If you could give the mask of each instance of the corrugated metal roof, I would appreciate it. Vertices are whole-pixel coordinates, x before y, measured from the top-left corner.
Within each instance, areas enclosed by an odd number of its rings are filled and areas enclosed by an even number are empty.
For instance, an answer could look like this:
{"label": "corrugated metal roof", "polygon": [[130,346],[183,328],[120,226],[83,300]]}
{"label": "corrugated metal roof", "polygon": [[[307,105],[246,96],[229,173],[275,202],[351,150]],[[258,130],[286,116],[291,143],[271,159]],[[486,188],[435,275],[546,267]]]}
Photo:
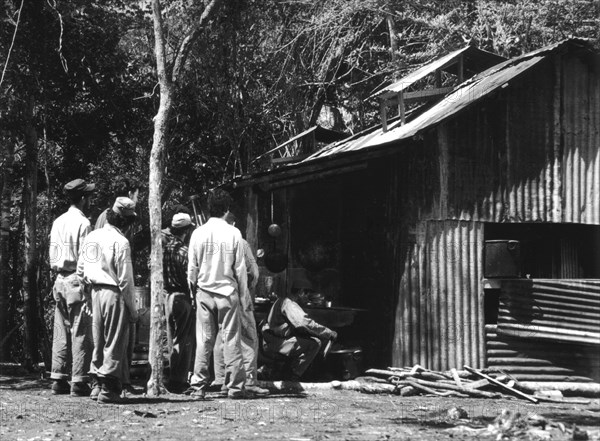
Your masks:
{"label": "corrugated metal roof", "polygon": [[569,43],[584,43],[584,40],[574,39],[560,42],[555,44],[510,60],[495,66],[475,76],[459,85],[440,102],[413,120],[403,125],[398,121],[389,125],[387,133],[380,127],[362,132],[346,140],[329,145],[305,159],[302,164],[316,159],[383,145],[413,137],[449,118],[465,108],[482,99],[543,60],[546,55]]}
{"label": "corrugated metal roof", "polygon": [[388,93],[398,93],[407,89],[415,83],[420,80],[440,69],[446,70],[447,67],[457,62],[460,56],[463,56],[465,69],[466,73],[472,75],[482,71],[507,59],[500,56],[477,48],[473,46],[466,46],[425,65],[394,83],[384,88],[373,94],[370,98],[376,97]]}

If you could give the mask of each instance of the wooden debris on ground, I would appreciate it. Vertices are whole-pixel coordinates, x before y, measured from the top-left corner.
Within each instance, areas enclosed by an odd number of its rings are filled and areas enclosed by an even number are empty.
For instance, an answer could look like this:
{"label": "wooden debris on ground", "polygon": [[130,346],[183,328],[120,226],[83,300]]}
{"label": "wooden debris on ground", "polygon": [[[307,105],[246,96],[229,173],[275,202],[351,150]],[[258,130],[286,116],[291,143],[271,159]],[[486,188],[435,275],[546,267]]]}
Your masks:
{"label": "wooden debris on ground", "polygon": [[[499,375],[484,372],[466,365],[463,370],[451,369],[450,371],[442,372],[431,371],[419,365],[403,368],[391,367],[384,369],[368,369],[365,374],[371,377],[362,377],[363,385],[360,390],[368,393],[389,392],[390,387],[382,388],[382,379],[393,386],[393,392],[402,396],[417,395],[425,395],[459,397],[495,398],[519,398],[535,403],[542,401],[572,403],[572,400],[563,400],[559,398],[530,395],[524,392],[517,381],[505,374]],[[373,387],[365,387],[364,382],[369,383],[369,378],[378,380],[373,381]],[[581,404],[590,403],[581,401],[577,402]]]}

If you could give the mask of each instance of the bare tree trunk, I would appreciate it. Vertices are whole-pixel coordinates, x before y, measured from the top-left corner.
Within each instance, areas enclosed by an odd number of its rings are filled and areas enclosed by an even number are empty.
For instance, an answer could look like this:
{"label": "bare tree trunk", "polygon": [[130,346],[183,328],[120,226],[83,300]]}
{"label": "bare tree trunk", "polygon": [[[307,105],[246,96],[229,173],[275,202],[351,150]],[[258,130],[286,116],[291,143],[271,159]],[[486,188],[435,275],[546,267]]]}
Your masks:
{"label": "bare tree trunk", "polygon": [[195,26],[181,41],[173,60],[171,73],[168,72],[167,64],[165,31],[162,16],[160,0],[152,0],[152,11],[155,41],[155,53],[158,79],[160,88],[160,100],[159,109],[154,119],[154,135],[150,158],[149,183],[149,207],[151,238],[151,319],[149,357],[149,362],[152,370],[150,378],[147,384],[147,396],[157,396],[166,392],[163,384],[164,324],[163,277],[161,231],[162,218],[161,213],[161,190],[164,171],[164,159],[168,144],[167,138],[169,133],[169,118],[172,110],[175,87],[185,63],[191,46],[215,13],[220,4],[220,0],[211,0],[205,4],[203,12]]}
{"label": "bare tree trunk", "polygon": [[386,13],[386,21],[387,23],[390,42],[390,50],[391,58],[392,62],[396,62],[398,58],[398,43],[397,32],[395,22],[393,17],[391,13]]}
{"label": "bare tree trunk", "polygon": [[34,114],[34,97],[29,96],[26,117],[25,139],[26,159],[26,172],[23,196],[25,213],[25,272],[23,278],[23,289],[25,329],[24,336],[25,357],[24,364],[28,369],[33,369],[34,365],[38,363],[38,321],[37,302],[38,298],[37,279],[37,243],[36,239],[37,227],[37,170],[38,166],[37,135],[33,120]]}
{"label": "bare tree trunk", "polygon": [[149,177],[149,208],[151,239],[151,323],[149,354],[149,361],[151,368],[151,375],[147,385],[147,395],[152,396],[157,396],[165,392],[163,381],[163,361],[164,345],[163,341],[164,323],[163,278],[161,234],[161,189],[164,170],[164,158],[167,146],[167,138],[169,126],[169,118],[172,108],[172,86],[166,73],[165,41],[160,1],[153,0],[152,4],[155,39],[155,52],[160,90],[160,102],[159,109],[154,119],[154,135],[150,158]]}
{"label": "bare tree trunk", "polygon": [[14,160],[14,142],[10,139],[6,139],[6,145],[2,147],[4,151],[3,157],[4,163],[2,176],[2,180],[0,208],[0,342],[0,360],[4,361],[8,359],[8,324],[10,272],[9,270],[10,236],[10,220],[12,188],[12,183]]}

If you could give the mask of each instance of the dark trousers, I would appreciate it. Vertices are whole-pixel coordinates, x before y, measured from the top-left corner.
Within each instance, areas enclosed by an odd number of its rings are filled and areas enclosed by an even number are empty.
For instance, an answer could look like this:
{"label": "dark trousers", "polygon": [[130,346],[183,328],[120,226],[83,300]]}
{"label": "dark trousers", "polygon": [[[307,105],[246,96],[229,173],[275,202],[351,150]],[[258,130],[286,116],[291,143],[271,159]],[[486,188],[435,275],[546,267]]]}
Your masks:
{"label": "dark trousers", "polygon": [[276,354],[283,355],[289,358],[290,363],[291,372],[299,377],[303,375],[310,365],[318,353],[321,347],[321,340],[315,337],[303,337],[295,336],[287,338],[278,337],[269,331],[263,332],[263,347],[265,355]]}
{"label": "dark trousers", "polygon": [[181,292],[173,292],[167,294],[165,305],[165,309],[167,324],[167,333],[171,348],[170,355],[170,372],[169,381],[171,384],[176,383],[187,383],[188,373],[194,352],[195,322],[195,315],[188,295]]}

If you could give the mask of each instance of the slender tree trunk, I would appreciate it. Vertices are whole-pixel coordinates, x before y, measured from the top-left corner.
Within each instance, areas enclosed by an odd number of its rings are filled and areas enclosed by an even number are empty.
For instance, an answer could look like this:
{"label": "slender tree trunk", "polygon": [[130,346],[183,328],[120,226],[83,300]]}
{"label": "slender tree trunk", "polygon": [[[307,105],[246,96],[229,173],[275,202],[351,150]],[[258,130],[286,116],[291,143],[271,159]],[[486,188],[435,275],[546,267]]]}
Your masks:
{"label": "slender tree trunk", "polygon": [[387,23],[390,42],[390,50],[391,58],[392,62],[396,62],[398,58],[398,43],[397,32],[395,23],[394,18],[391,13],[386,13],[386,21]]}
{"label": "slender tree trunk", "polygon": [[33,369],[34,364],[38,363],[38,323],[37,302],[38,298],[37,273],[37,247],[36,243],[37,225],[37,170],[38,166],[37,133],[34,124],[34,99],[31,95],[28,100],[25,131],[26,167],[25,183],[23,192],[25,215],[25,270],[23,278],[23,291],[25,328],[24,337],[25,356],[24,363],[28,369]]}
{"label": "slender tree trunk", "polygon": [[6,139],[6,145],[2,147],[4,150],[4,164],[2,176],[2,181],[0,207],[0,340],[1,344],[0,351],[0,360],[4,361],[8,359],[8,346],[9,318],[8,313],[9,309],[10,275],[9,267],[10,241],[10,215],[12,203],[12,183],[14,159],[14,142],[10,139]]}
{"label": "slender tree trunk", "polygon": [[160,102],[159,109],[154,119],[154,132],[153,143],[150,156],[149,179],[149,208],[151,239],[151,324],[149,355],[149,361],[151,368],[151,375],[147,385],[147,392],[149,396],[157,396],[165,392],[163,381],[163,361],[164,345],[162,336],[164,332],[163,270],[162,263],[161,225],[162,221],[161,210],[161,189],[164,170],[164,159],[167,146],[167,140],[169,125],[169,118],[172,108],[172,86],[167,76],[165,52],[165,42],[160,2],[159,0],[152,0],[155,41],[155,51],[160,89]]}
{"label": "slender tree trunk", "polygon": [[211,0],[204,5],[204,10],[193,29],[182,40],[172,63],[172,70],[168,73],[166,51],[166,39],[162,16],[160,0],[152,0],[152,11],[154,30],[157,73],[160,89],[160,100],[159,109],[154,119],[154,135],[150,158],[149,183],[149,207],[151,238],[151,318],[149,360],[152,371],[147,386],[147,395],[156,396],[166,392],[163,383],[163,365],[164,343],[163,337],[165,324],[164,319],[162,250],[161,235],[161,190],[164,171],[164,159],[168,144],[169,120],[173,105],[175,87],[188,55],[191,46],[215,13],[221,0]]}

